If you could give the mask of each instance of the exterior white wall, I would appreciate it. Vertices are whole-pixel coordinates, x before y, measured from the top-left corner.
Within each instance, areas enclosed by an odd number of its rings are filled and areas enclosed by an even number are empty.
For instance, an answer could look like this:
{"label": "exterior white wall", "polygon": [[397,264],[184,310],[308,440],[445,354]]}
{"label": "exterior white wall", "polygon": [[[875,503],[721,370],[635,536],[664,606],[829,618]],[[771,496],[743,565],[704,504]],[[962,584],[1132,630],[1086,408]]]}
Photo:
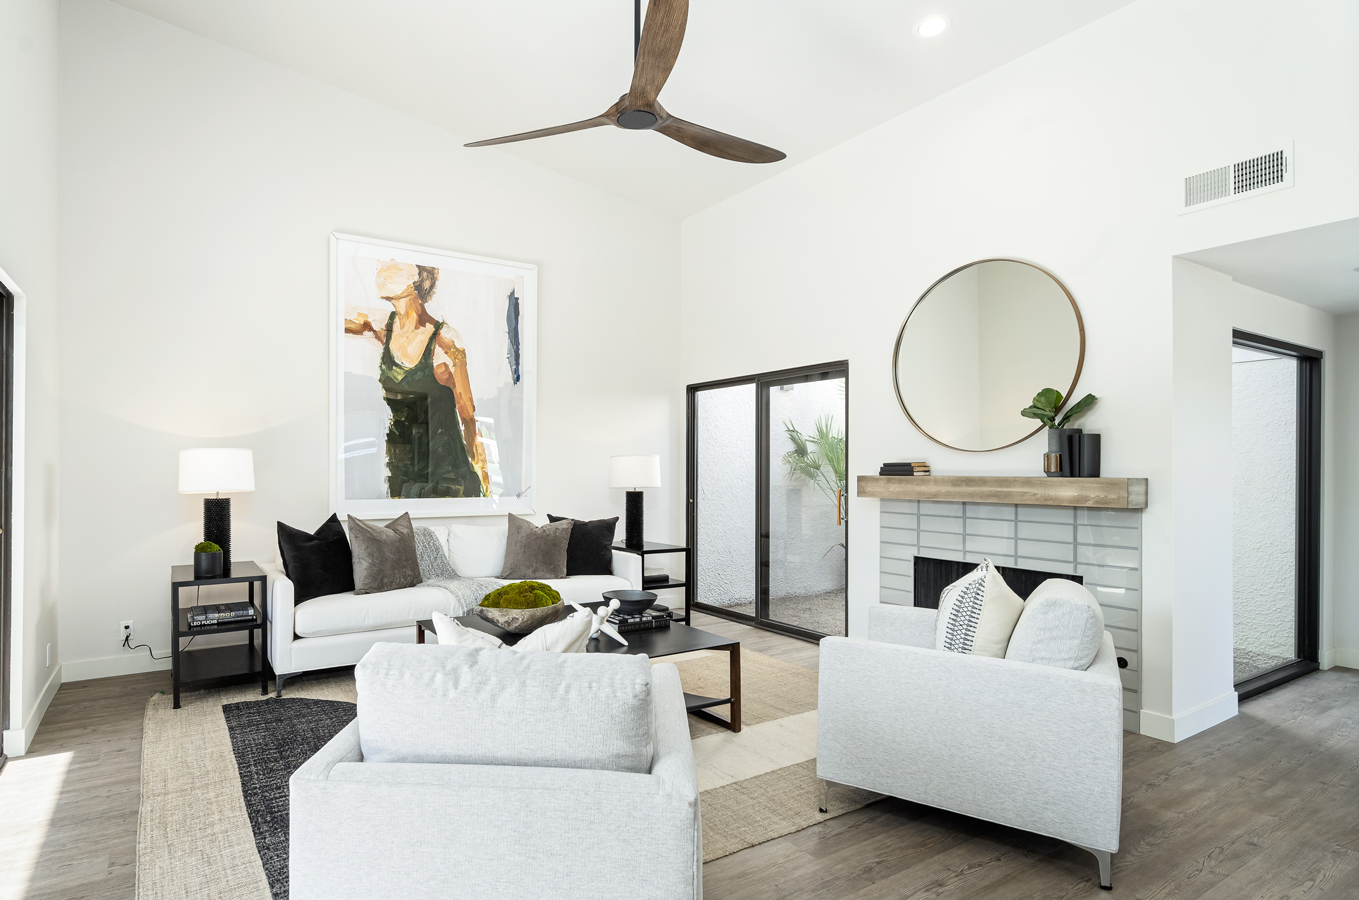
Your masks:
{"label": "exterior white wall", "polygon": [[463,149],[465,138],[103,0],[73,0],[62,5],[61,248],[63,295],[61,360],[69,374],[62,395],[62,491],[73,526],[64,532],[62,635],[68,677],[95,677],[146,668],[146,653],[118,650],[118,621],[133,618],[139,639],[163,655],[169,649],[168,566],[187,562],[201,528],[201,497],[176,494],[176,453],[192,446],[242,446],[254,449],[257,491],[233,497],[234,549],[240,558],[274,559],[276,520],[311,529],[327,517],[328,340],[328,234],[339,231],[539,265],[538,519],[548,512],[592,519],[623,514],[624,491],[608,489],[608,458],[614,454],[660,453],[667,490],[647,491],[648,537],[664,542],[678,539],[675,485],[683,485],[683,397],[677,372],[678,221],[494,150]]}
{"label": "exterior white wall", "polygon": [[[1149,477],[1151,500],[1143,518],[1142,703],[1157,735],[1177,740],[1231,715],[1230,494],[1230,326],[1181,332],[1171,266],[1174,255],[1359,215],[1359,117],[1335,114],[1359,106],[1359,7],[1344,0],[1321,0],[1280,14],[1265,0],[1141,0],[683,222],[682,376],[689,383],[837,358],[849,359],[855,385],[850,408],[851,474],[873,473],[885,459],[929,459],[936,474],[1040,474],[1043,436],[998,453],[970,454],[945,450],[918,434],[896,408],[889,368],[896,331],[914,299],[941,274],[972,260],[1003,256],[1035,261],[1063,279],[1083,311],[1087,337],[1086,368],[1078,390],[1102,397],[1080,424],[1104,435],[1103,474]],[[1298,171],[1295,187],[1177,217],[1183,177],[1289,138],[1295,141]],[[857,498],[851,502],[849,585],[851,634],[861,635],[879,587],[877,501]],[[1323,316],[1271,297],[1307,330]],[[1206,410],[1192,381],[1201,375],[1214,385]]]}
{"label": "exterior white wall", "polygon": [[698,574],[695,598],[710,605],[724,607],[752,603],[755,599],[756,519],[756,389],[753,383],[701,391],[696,396],[696,430],[698,533],[695,568]]}
{"label": "exterior white wall", "polygon": [[1296,654],[1297,362],[1294,358],[1234,360],[1232,380],[1233,454],[1233,646],[1291,659]]}
{"label": "exterior white wall", "polygon": [[7,653],[11,665],[10,722],[3,741],[8,756],[24,753],[62,677],[58,621],[59,427],[58,332],[58,4],[53,0],[0,0],[0,125],[5,136],[0,142],[0,269],[18,299],[15,328],[22,329],[24,345],[16,347],[15,454],[11,644]]}

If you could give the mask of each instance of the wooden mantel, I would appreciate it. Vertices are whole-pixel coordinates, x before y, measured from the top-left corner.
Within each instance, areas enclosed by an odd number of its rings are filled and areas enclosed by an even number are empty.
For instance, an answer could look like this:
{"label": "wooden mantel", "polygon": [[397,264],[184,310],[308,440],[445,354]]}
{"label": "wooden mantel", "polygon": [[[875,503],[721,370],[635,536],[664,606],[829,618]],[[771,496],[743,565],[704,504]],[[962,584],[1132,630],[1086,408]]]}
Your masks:
{"label": "wooden mantel", "polygon": [[1051,477],[931,476],[912,477],[860,475],[857,480],[858,496],[883,499],[969,502],[1126,509],[1146,509],[1148,501],[1148,480],[1144,478],[1071,478]]}

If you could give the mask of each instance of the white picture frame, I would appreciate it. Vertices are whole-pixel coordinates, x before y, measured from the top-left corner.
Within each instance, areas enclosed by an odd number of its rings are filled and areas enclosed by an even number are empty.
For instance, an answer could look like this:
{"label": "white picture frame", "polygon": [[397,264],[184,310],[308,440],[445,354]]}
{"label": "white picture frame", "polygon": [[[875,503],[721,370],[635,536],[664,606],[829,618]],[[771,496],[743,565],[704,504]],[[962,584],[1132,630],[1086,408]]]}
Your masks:
{"label": "white picture frame", "polygon": [[[536,452],[537,266],[334,232],[330,236],[330,384],[329,485],[331,510],[358,518],[439,517],[533,513]],[[392,372],[411,372],[421,365],[446,377],[458,366],[461,387],[474,398],[475,436],[468,445],[465,400],[451,385],[437,398],[445,421],[459,421],[454,445],[481,451],[467,453],[454,488],[449,476],[429,476],[431,463],[418,470],[432,479],[422,483],[412,474],[408,444],[392,444],[399,449],[393,457],[388,441],[400,392],[391,390]],[[437,320],[435,331],[415,365],[393,369],[401,348],[392,349],[387,340],[402,341],[402,327],[394,313],[397,303],[409,301],[382,299],[374,282],[389,285],[391,272],[437,269],[434,283],[425,276],[420,308],[424,321]],[[449,446],[449,430],[430,427],[425,432],[446,435],[440,442],[424,438],[425,457],[456,461],[457,452],[435,452]],[[481,496],[425,496],[421,493],[468,489],[476,481],[481,482]],[[515,354],[508,313],[517,300],[518,345]],[[411,328],[405,333],[418,344],[423,334]],[[347,334],[346,324],[364,330]]]}

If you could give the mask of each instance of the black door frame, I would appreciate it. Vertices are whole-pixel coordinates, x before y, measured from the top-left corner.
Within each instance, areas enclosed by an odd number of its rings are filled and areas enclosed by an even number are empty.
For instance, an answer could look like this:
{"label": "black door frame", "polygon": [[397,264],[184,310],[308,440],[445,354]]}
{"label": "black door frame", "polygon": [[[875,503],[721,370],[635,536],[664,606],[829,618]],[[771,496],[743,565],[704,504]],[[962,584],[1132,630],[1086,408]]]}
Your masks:
{"label": "black door frame", "polygon": [[[688,570],[685,578],[691,586],[692,606],[705,613],[816,643],[823,635],[789,624],[771,620],[768,615],[769,593],[769,429],[768,388],[782,384],[843,377],[845,385],[845,436],[847,461],[850,453],[848,414],[849,406],[849,364],[846,359],[817,365],[797,367],[750,375],[687,385],[686,422],[686,469]],[[698,535],[696,409],[696,394],[708,390],[745,385],[753,385],[756,393],[755,437],[756,457],[756,541],[755,554],[756,614],[752,616],[703,603],[698,581]],[[848,581],[848,537],[846,533],[846,585]],[[848,590],[846,590],[845,615],[848,634]]]}
{"label": "black door frame", "polygon": [[[13,293],[0,282],[0,530],[0,642],[0,730],[11,729],[10,693],[13,682],[11,670],[13,663],[11,626],[12,616],[12,515],[14,340],[14,323],[15,301]],[[0,768],[7,759],[0,747]]]}
{"label": "black door frame", "polygon": [[1297,485],[1295,562],[1296,584],[1296,659],[1235,684],[1239,700],[1244,700],[1319,668],[1322,519],[1323,380],[1321,351],[1233,328],[1233,345],[1294,358],[1298,366],[1297,389]]}

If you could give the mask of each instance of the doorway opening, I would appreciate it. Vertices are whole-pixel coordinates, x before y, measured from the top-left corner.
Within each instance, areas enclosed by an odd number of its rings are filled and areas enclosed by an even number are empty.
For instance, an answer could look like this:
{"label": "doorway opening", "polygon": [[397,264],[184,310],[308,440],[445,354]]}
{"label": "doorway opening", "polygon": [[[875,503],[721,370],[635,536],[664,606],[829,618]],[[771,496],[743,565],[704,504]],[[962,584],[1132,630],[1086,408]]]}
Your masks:
{"label": "doorway opening", "polygon": [[1318,668],[1320,590],[1322,352],[1239,330],[1233,332],[1233,451],[1233,678],[1239,698],[1243,700]]}
{"label": "doorway opening", "polygon": [[688,540],[693,556],[693,606],[701,611],[809,640],[847,633],[848,451],[848,363],[843,361],[688,386]]}

